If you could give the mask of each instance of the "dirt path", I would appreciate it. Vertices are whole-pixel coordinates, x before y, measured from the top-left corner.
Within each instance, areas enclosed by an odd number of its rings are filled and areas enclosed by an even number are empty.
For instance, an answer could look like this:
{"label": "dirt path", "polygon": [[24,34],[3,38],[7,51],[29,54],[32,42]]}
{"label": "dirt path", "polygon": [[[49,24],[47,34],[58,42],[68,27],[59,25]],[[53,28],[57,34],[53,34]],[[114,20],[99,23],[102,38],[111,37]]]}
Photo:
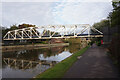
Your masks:
{"label": "dirt path", "polygon": [[65,73],[64,78],[117,78],[119,77],[119,73],[117,67],[114,65],[113,64],[111,60],[106,54],[105,50],[104,49],[99,47],[94,44],[93,43],[92,47],[91,47],[83,54],[81,58],[76,61],[69,70]]}

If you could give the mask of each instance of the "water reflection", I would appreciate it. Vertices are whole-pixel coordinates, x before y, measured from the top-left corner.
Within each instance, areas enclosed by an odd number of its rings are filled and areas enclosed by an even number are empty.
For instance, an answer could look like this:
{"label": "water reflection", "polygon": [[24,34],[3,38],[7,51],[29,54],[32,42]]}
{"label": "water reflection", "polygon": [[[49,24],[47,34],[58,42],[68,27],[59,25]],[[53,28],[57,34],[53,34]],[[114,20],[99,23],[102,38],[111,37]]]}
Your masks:
{"label": "water reflection", "polygon": [[71,56],[73,54],[68,51],[64,51],[61,53],[53,56],[47,57],[44,58],[44,55],[42,54],[39,55],[39,59],[42,60],[57,61],[61,61],[65,59],[67,57]]}
{"label": "water reflection", "polygon": [[31,78],[53,66],[59,62],[63,60],[82,48],[80,44],[71,44],[70,46],[66,46],[52,47],[42,49],[38,49],[24,50],[16,51],[8,52],[4,52],[3,55],[3,61],[2,59],[3,63],[2,62],[3,70],[3,78]]}
{"label": "water reflection", "polygon": [[57,55],[64,51],[65,47],[63,46],[58,47],[49,48],[41,49],[37,49],[25,50],[10,52],[4,52],[3,55],[4,58],[14,58],[28,60],[39,60],[39,54],[43,54],[43,56],[44,58]]}
{"label": "water reflection", "polygon": [[49,61],[43,60],[37,61],[23,60],[16,59],[8,58],[3,58],[3,62],[11,68],[16,69],[21,69],[25,70],[26,69],[35,68],[38,64],[43,65],[47,65],[52,66],[58,62],[56,61]]}

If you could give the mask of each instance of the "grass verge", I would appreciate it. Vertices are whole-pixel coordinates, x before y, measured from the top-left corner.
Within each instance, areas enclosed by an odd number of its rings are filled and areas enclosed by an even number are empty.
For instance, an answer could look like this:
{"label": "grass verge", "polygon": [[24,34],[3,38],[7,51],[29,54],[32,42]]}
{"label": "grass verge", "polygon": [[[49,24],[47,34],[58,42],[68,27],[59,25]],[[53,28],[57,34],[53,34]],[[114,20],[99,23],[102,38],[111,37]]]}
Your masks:
{"label": "grass verge", "polygon": [[36,78],[62,78],[63,77],[65,72],[71,67],[73,63],[77,60],[77,56],[79,56],[83,54],[88,48],[90,46],[88,46],[75,53],[71,56],[62,61],[54,66],[55,67],[50,68],[41,74],[37,75]]}

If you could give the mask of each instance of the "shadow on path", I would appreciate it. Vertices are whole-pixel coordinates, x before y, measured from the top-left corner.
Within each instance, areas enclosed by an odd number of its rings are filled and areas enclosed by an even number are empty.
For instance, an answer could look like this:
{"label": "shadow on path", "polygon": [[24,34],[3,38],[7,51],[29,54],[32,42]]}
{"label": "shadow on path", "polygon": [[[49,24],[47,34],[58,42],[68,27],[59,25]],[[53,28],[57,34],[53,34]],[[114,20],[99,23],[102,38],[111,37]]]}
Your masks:
{"label": "shadow on path", "polygon": [[109,58],[106,54],[105,50],[103,48],[99,47],[94,44],[82,55],[82,57],[76,61],[66,73],[65,72],[64,78],[119,78],[119,72],[115,65],[112,63],[111,59],[109,59]]}

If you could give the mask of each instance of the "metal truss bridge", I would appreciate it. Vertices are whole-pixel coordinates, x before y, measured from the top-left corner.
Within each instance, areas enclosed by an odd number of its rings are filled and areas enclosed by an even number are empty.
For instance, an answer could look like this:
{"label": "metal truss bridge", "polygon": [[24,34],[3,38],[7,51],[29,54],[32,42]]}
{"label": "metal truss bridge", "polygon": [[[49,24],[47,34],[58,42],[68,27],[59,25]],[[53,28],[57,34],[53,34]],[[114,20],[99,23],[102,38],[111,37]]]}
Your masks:
{"label": "metal truss bridge", "polygon": [[[9,30],[3,38],[5,40],[21,40],[36,39],[44,39],[59,38],[70,38],[83,37],[87,38],[88,37],[103,37],[103,33],[95,28],[90,26],[89,24],[78,24],[74,25],[51,25],[45,26],[35,27],[31,27],[19,29],[10,31]],[[91,34],[91,30],[97,32],[97,34]]]}

